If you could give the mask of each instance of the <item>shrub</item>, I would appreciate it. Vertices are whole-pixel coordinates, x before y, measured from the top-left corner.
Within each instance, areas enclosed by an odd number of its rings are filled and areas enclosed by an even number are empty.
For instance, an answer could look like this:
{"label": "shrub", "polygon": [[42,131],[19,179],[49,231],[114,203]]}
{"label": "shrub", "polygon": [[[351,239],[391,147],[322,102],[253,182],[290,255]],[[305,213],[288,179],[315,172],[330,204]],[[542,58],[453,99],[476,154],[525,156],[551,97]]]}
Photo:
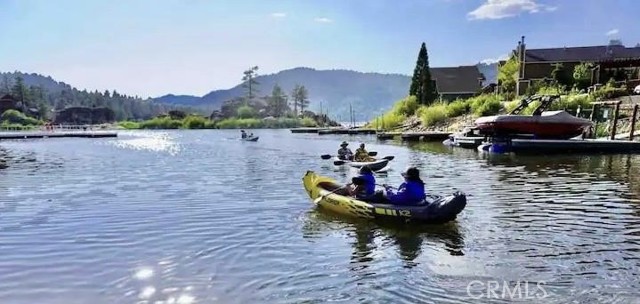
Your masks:
{"label": "shrub", "polygon": [[457,99],[456,100],[446,105],[446,113],[447,117],[455,117],[468,113],[470,110],[470,105],[468,101],[469,100]]}
{"label": "shrub", "polygon": [[604,100],[613,99],[618,97],[627,96],[628,94],[626,88],[619,88],[611,87],[607,85],[596,91],[593,94],[594,99],[599,100]]}
{"label": "shrub", "polygon": [[508,113],[512,111],[516,108],[521,104],[521,100],[512,100],[514,101],[506,102],[504,105],[505,111]]}
{"label": "shrub", "polygon": [[187,117],[182,121],[183,128],[190,129],[203,129],[206,127],[208,119],[205,118],[200,116],[198,116],[192,115]]}
{"label": "shrub", "polygon": [[561,86],[555,85],[557,86],[542,86],[537,90],[537,94],[544,95],[553,95],[562,94],[566,92],[566,88],[565,86]]}
{"label": "shrub", "polygon": [[254,118],[255,116],[255,111],[252,107],[248,106],[242,106],[237,109],[237,116],[242,119]]}
{"label": "shrub", "polygon": [[183,126],[182,120],[175,120],[168,117],[157,117],[150,120],[144,121],[140,123],[140,128],[145,129],[178,129]]}
{"label": "shrub", "polygon": [[17,124],[21,125],[32,126],[41,125],[43,121],[30,117],[26,116],[26,115],[19,111],[11,109],[6,111],[0,115],[0,121],[5,122],[9,124]]}
{"label": "shrub", "polygon": [[140,123],[129,121],[123,121],[118,123],[119,126],[125,129],[140,129]]}
{"label": "shrub", "polygon": [[433,104],[429,106],[420,108],[418,111],[419,116],[421,117],[422,121],[425,126],[432,126],[447,119],[447,106],[444,104],[438,103],[440,104]]}
{"label": "shrub", "polygon": [[415,112],[419,107],[419,105],[415,96],[410,96],[401,100],[395,104],[392,110],[394,112],[398,114],[406,116],[410,116],[414,114]]}
{"label": "shrub", "polygon": [[300,121],[300,124],[305,127],[313,127],[317,126],[317,124],[313,119],[306,117]]}
{"label": "shrub", "polygon": [[575,111],[579,106],[583,108],[587,108],[591,107],[591,102],[593,101],[593,97],[586,94],[578,94],[574,95],[563,96],[558,100],[554,102],[550,105],[549,110],[560,110]]}
{"label": "shrub", "polygon": [[393,105],[392,109],[373,121],[368,123],[367,126],[372,127],[377,125],[384,129],[394,128],[399,126],[411,115],[415,114],[416,110],[420,107],[415,96],[410,96],[398,101]]}
{"label": "shrub", "polygon": [[480,116],[495,115],[501,110],[502,106],[500,101],[501,97],[499,95],[485,94],[475,97],[471,98],[467,101],[470,103],[471,110],[475,116]]}

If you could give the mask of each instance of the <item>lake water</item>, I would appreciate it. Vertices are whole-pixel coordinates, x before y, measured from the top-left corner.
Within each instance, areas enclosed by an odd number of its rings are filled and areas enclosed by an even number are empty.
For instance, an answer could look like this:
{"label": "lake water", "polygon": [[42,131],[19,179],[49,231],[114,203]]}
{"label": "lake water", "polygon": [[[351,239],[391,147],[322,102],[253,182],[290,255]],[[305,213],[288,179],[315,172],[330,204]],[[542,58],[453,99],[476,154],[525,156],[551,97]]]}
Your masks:
{"label": "lake water", "polygon": [[[128,131],[113,139],[61,139],[0,142],[0,303],[323,303],[327,300],[348,303],[464,303],[521,301],[535,303],[640,303],[640,157],[624,155],[592,156],[483,156],[472,150],[452,149],[439,144],[379,144],[374,137],[320,136],[313,134],[292,134],[287,130],[253,130],[261,139],[257,142],[237,141],[238,131]],[[360,140],[369,143],[368,150],[395,156],[390,173],[378,177],[378,183],[400,184],[400,172],[407,164],[420,167],[430,192],[442,195],[461,190],[468,194],[468,206],[454,223],[417,229],[390,227],[336,217],[315,210],[300,181],[307,169],[345,181],[355,172],[336,168],[318,155],[336,151],[341,140],[350,140],[352,150]]]}

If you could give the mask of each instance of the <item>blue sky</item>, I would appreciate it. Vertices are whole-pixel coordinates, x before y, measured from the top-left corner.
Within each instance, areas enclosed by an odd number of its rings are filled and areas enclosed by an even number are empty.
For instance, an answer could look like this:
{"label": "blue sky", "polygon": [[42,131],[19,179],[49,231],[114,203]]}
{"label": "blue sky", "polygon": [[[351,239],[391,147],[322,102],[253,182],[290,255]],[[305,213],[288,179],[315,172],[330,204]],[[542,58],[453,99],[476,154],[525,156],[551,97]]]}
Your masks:
{"label": "blue sky", "polygon": [[628,47],[640,42],[638,15],[640,2],[636,0],[383,0],[334,0],[312,1],[288,0],[56,0],[0,0],[0,18],[2,25],[0,32],[0,71],[23,71],[44,74],[82,89],[115,89],[123,93],[145,97],[163,95],[169,93],[203,95],[212,90],[228,88],[238,84],[245,69],[258,64],[260,74],[269,74],[285,69],[301,66],[323,69],[341,68],[370,72],[411,74],[421,42],[427,43],[431,66],[457,66],[498,59],[515,46],[521,35],[525,35],[528,48],[606,44],[610,38],[621,39]]}

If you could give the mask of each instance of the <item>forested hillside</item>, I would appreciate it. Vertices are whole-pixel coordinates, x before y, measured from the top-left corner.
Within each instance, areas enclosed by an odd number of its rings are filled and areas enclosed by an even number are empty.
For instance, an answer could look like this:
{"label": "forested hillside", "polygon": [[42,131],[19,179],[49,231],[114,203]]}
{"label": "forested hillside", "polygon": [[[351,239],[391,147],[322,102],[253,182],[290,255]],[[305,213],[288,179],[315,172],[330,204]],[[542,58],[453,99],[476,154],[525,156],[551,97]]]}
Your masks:
{"label": "forested hillside", "polygon": [[156,103],[152,100],[144,100],[136,96],[129,96],[113,91],[98,92],[98,91],[89,92],[85,90],[79,90],[63,82],[59,82],[49,77],[37,74],[29,74],[18,72],[11,73],[0,73],[0,95],[10,94],[19,101],[23,101],[29,108],[37,109],[42,118],[50,118],[55,110],[60,110],[71,106],[94,107],[109,107],[115,112],[116,120],[132,120],[147,119],[174,109],[182,108],[184,110],[189,108]]}

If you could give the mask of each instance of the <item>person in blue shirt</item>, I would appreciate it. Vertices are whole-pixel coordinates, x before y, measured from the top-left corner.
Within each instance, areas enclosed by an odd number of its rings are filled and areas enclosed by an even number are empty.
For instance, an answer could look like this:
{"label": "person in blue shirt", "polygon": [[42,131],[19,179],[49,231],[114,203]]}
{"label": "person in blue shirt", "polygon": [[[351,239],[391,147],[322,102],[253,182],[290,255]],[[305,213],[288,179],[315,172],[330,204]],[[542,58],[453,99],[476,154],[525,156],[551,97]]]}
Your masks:
{"label": "person in blue shirt", "polygon": [[424,183],[420,177],[419,171],[416,167],[411,167],[401,174],[405,180],[398,188],[397,192],[394,192],[390,186],[385,184],[383,186],[386,191],[386,198],[391,204],[398,205],[414,205],[422,203],[426,197]]}
{"label": "person in blue shirt", "polygon": [[376,183],[375,178],[371,169],[367,166],[363,166],[359,171],[359,175],[353,178],[352,181],[355,186],[351,191],[351,195],[354,195],[357,199],[362,200],[367,200],[372,199],[375,194],[375,189]]}

